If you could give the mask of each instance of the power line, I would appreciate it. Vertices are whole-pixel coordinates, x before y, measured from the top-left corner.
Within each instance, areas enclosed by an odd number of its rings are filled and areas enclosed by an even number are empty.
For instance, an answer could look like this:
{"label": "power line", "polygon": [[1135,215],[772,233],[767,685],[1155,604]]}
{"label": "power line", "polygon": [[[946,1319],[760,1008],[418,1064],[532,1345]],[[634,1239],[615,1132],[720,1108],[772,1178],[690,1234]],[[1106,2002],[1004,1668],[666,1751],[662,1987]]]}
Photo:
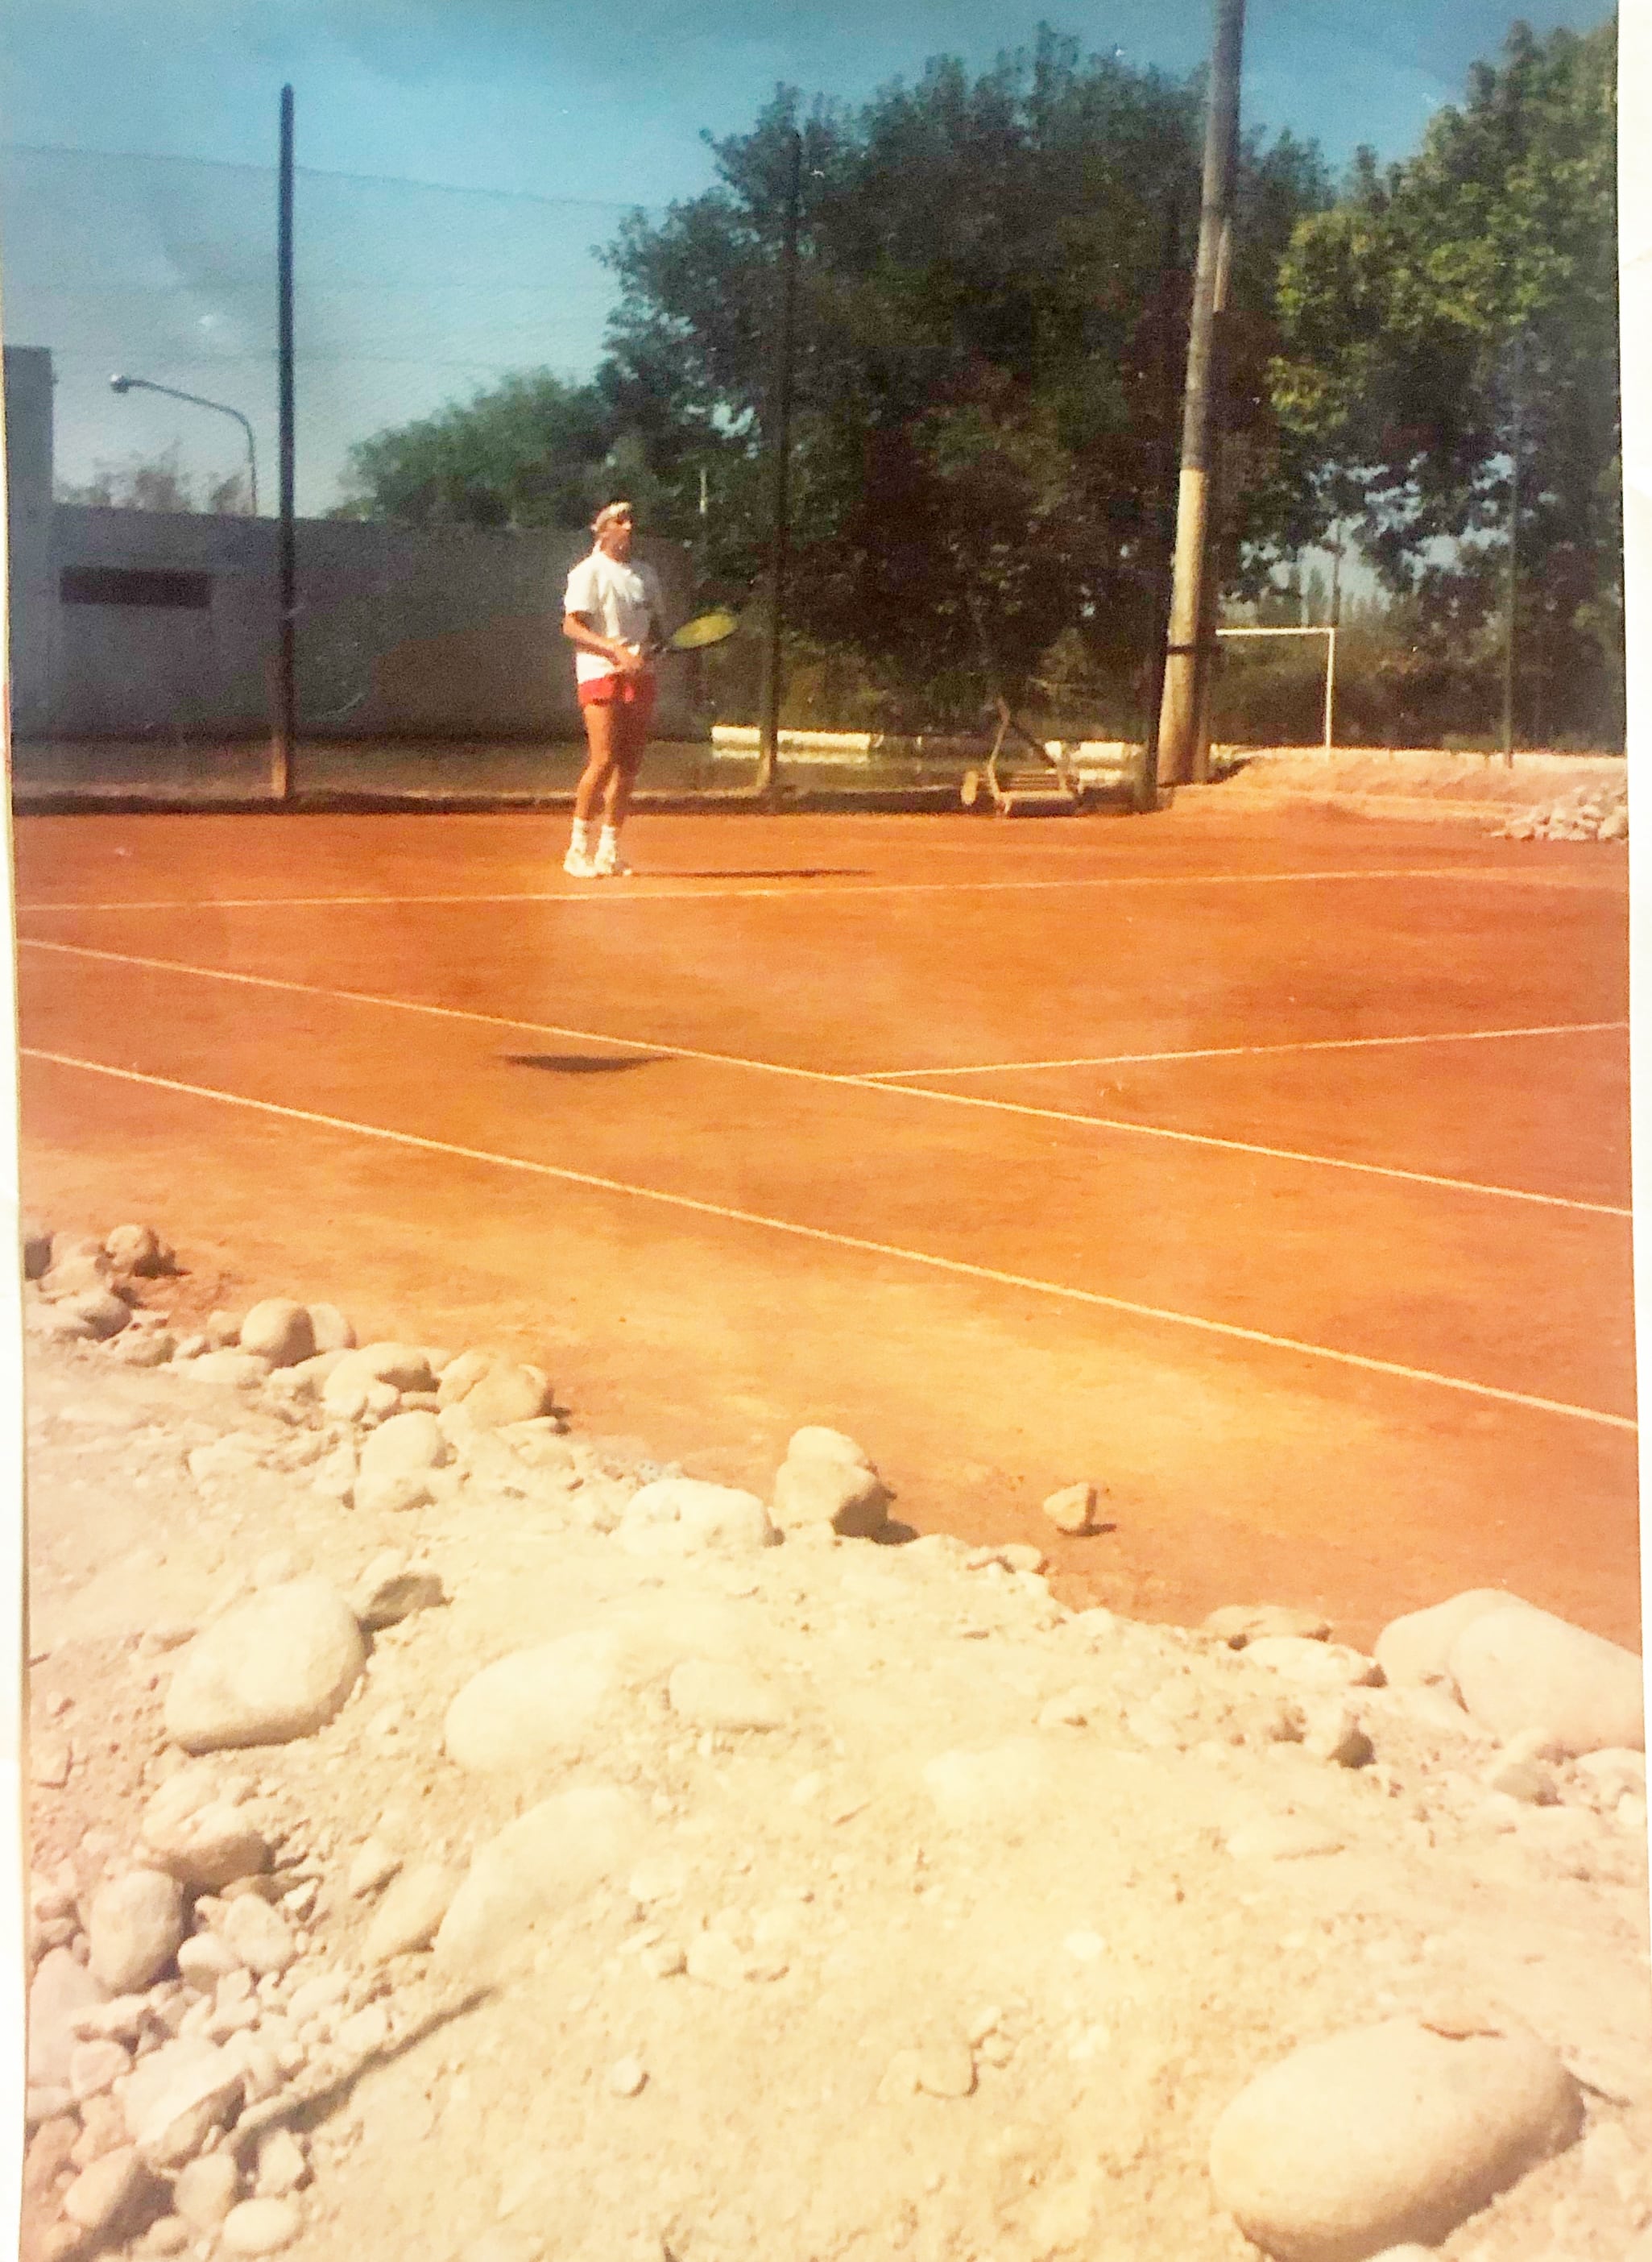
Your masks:
{"label": "power line", "polygon": [[[298,180],[337,181],[358,185],[413,189],[453,196],[534,204],[554,208],[576,207],[609,213],[663,213],[665,208],[633,200],[597,199],[581,197],[555,197],[528,191],[464,186],[406,176],[370,175],[311,167],[296,167]],[[276,167],[251,162],[156,153],[101,150],[64,144],[32,145],[0,140],[0,155],[82,157],[108,163],[138,163],[217,170],[268,177],[273,176]]]}

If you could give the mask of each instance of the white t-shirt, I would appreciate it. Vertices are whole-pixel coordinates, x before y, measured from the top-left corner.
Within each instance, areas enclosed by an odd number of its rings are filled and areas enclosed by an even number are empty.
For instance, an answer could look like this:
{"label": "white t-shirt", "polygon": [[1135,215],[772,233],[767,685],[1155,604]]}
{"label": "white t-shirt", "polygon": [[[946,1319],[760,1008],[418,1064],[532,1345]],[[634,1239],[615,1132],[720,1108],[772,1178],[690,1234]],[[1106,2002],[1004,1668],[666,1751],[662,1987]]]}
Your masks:
{"label": "white t-shirt", "polygon": [[[584,615],[603,636],[642,645],[663,628],[664,614],[658,580],[650,566],[639,562],[621,563],[595,548],[569,573],[564,598],[564,612]],[[614,664],[604,656],[575,648],[576,679],[583,682],[618,673]]]}

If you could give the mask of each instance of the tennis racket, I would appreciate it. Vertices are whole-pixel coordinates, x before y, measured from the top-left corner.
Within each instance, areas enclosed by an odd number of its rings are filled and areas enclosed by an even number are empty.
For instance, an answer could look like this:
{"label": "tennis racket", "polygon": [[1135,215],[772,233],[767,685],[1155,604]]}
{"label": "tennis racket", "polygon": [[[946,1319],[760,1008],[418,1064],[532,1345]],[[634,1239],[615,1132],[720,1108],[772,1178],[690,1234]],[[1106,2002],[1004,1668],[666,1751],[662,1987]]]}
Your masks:
{"label": "tennis racket", "polygon": [[659,656],[668,652],[696,651],[719,645],[733,636],[739,625],[739,615],[721,607],[690,618],[668,636],[652,641],[647,648],[650,656]]}

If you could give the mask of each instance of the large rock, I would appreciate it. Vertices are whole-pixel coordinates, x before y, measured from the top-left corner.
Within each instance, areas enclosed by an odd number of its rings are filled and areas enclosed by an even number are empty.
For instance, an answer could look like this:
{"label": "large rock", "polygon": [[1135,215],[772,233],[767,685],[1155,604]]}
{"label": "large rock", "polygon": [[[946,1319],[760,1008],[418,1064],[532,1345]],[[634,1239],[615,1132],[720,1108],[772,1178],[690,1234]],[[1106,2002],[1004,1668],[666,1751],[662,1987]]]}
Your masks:
{"label": "large rock", "polygon": [[273,1369],[290,1367],[313,1356],[317,1349],[311,1315],[306,1307],[289,1299],[276,1298],[264,1300],[253,1307],[242,1321],[239,1343],[244,1351],[265,1357]]}
{"label": "large rock", "polygon": [[171,1963],[185,1934],[183,1890],[175,1877],[157,1869],[139,1867],[109,1880],[93,1895],[87,1918],[90,1967],[95,1976],[114,1994],[145,1989],[154,1982]]}
{"label": "large rock", "polygon": [[435,1934],[435,1961],[442,1968],[478,1978],[500,1976],[529,1952],[536,1928],[572,1909],[600,1883],[623,1880],[643,1849],[648,1828],[644,1810],[632,1795],[614,1785],[576,1785],[531,1808],[478,1851]]}
{"label": "large rock", "polygon": [[550,1643],[512,1653],[479,1671],[459,1690],[449,1707],[443,1733],[448,1754],[457,1764],[477,1773],[541,1767],[547,1759],[578,1750],[608,1713],[621,1685],[619,1668],[620,1643],[613,1632],[600,1630],[574,1632]]}
{"label": "large rock", "polygon": [[1254,2079],[1226,2108],[1212,2134],[1209,2167],[1217,2199],[1255,2244],[1281,2262],[1361,2262],[1404,2241],[1436,2245],[1470,2214],[1576,2138],[1583,2122],[1581,2093],[1554,2051],[1526,2032],[1444,2034],[1403,2017],[1303,2048]]}
{"label": "large rock", "polygon": [[1459,1635],[1477,1617],[1519,1603],[1519,1598],[1501,1589],[1476,1589],[1464,1592],[1441,1603],[1405,1615],[1391,1622],[1378,1637],[1374,1653],[1390,1683],[1401,1686],[1449,1680],[1449,1654]]}
{"label": "large rock", "polygon": [[1522,1734],[1535,1738],[1554,1753],[1571,1757],[1606,1748],[1645,1749],[1643,1668],[1637,1654],[1530,1604],[1518,1603],[1476,1617],[1459,1634],[1449,1653],[1449,1670],[1469,1713],[1505,1740]]}
{"label": "large rock", "polygon": [[156,2169],[175,2169],[200,2151],[212,2129],[224,2125],[243,2098],[245,2072],[224,2049],[202,2039],[190,2037],[167,2043],[135,2065],[122,2101],[127,2128],[144,2161]]}
{"label": "large rock", "polygon": [[[492,1362],[463,1391],[460,1400],[471,1423],[479,1428],[494,1429],[540,1417],[552,1410],[554,1394],[550,1380],[542,1368],[528,1364],[500,1360]],[[446,1385],[449,1374],[444,1371],[442,1382]]]}
{"label": "large rock", "polygon": [[426,1504],[432,1496],[428,1478],[449,1457],[449,1443],[433,1412],[420,1409],[393,1414],[367,1437],[362,1447],[355,1489],[356,1506],[366,1511],[398,1511]]}
{"label": "large rock", "polygon": [[151,2188],[152,2179],[134,2145],[121,2145],[106,2153],[86,2167],[69,2186],[61,2201],[65,2216],[90,2237],[116,2236]]}
{"label": "large rock", "polygon": [[774,1484],[774,1518],[784,1529],[825,1524],[843,1537],[873,1538],[885,1524],[890,1495],[873,1468],[845,1459],[823,1457],[789,1458],[779,1469]]}
{"label": "large rock", "polygon": [[734,1553],[754,1552],[774,1543],[779,1538],[764,1504],[753,1493],[688,1478],[668,1478],[643,1486],[627,1504],[617,1535],[626,1551],[638,1556],[682,1556],[703,1551]]}
{"label": "large rock", "polygon": [[232,1610],[195,1639],[174,1677],[165,1704],[166,1729],[175,1742],[190,1753],[287,1740],[315,1731],[336,1712],[362,1671],[366,1653],[356,1619],[342,1598],[321,1580],[307,1579],[272,1587]]}
{"label": "large rock", "polygon": [[322,1389],[322,1402],[328,1410],[348,1413],[375,1383],[385,1383],[398,1392],[433,1390],[435,1383],[426,1351],[418,1346],[383,1340],[345,1352],[327,1376]]}
{"label": "large rock", "polygon": [[216,1795],[208,1783],[184,1775],[162,1786],[146,1808],[141,1825],[143,1843],[157,1864],[193,1891],[216,1891],[237,1879],[259,1874],[269,1867],[271,1849],[259,1830],[243,1809]]}
{"label": "large rock", "polygon": [[827,1425],[811,1424],[799,1428],[788,1440],[787,1460],[825,1459],[870,1469],[874,1466],[864,1449],[850,1436]]}
{"label": "large rock", "polygon": [[73,2022],[77,2014],[107,2002],[111,1992],[92,1971],[81,1964],[66,1946],[51,1949],[42,1959],[29,1989],[27,2003],[27,2080],[31,2086],[44,2088],[68,2086],[70,2057],[77,2042]]}

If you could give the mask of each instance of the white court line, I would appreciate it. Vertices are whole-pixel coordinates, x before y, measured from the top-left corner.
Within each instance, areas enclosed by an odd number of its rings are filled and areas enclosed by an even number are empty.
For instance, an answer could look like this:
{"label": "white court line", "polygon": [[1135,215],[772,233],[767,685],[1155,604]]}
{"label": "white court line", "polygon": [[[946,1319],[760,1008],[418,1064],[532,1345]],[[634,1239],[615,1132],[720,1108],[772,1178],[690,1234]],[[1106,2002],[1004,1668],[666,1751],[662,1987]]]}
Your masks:
{"label": "white court line", "polygon": [[26,1046],[22,1057],[443,1156],[528,1173],[925,1268],[1337,1365],[1634,1433],[1638,1424],[1631,1418],[1275,1334],[859,1236],[848,1235],[589,1172],[470,1147]]}
{"label": "white court line", "polygon": [[1397,1034],[1354,1039],[1308,1041],[1037,1060],[1022,1060],[951,1067],[916,1067],[897,1071],[866,1071],[865,1081],[896,1081],[911,1077],[977,1076],[1037,1070],[1166,1063],[1221,1058],[1375,1048],[1416,1046],[1628,1030],[1629,1021],[1624,1019],[1579,1024],[1542,1025],[1523,1027]]}
{"label": "white court line", "polygon": [[1088,889],[1279,885],[1289,883],[1428,879],[1512,882],[1523,885],[1565,887],[1565,875],[1493,868],[1334,868],[1256,873],[1203,872],[1101,875],[951,882],[872,882],[848,885],[623,886],[602,882],[578,890],[542,890],[505,893],[444,893],[397,897],[365,894],[302,897],[30,903],[18,904],[18,912],[136,912],[356,908],[388,909],[533,904],[567,905],[644,905],[663,902],[1059,890]]}
{"label": "white court line", "polygon": [[858,1073],[826,1071],[664,1041],[628,1038],[564,1025],[555,1025],[265,976],[19,936],[18,947],[215,981],[492,1027],[520,1030],[815,1084],[885,1093],[939,1105],[973,1108],[1419,1185],[1477,1196],[1626,1219],[1633,1213],[1626,1207],[1542,1193],[1382,1164],[1231,1139],[1142,1122],[906,1084],[882,1082]]}

